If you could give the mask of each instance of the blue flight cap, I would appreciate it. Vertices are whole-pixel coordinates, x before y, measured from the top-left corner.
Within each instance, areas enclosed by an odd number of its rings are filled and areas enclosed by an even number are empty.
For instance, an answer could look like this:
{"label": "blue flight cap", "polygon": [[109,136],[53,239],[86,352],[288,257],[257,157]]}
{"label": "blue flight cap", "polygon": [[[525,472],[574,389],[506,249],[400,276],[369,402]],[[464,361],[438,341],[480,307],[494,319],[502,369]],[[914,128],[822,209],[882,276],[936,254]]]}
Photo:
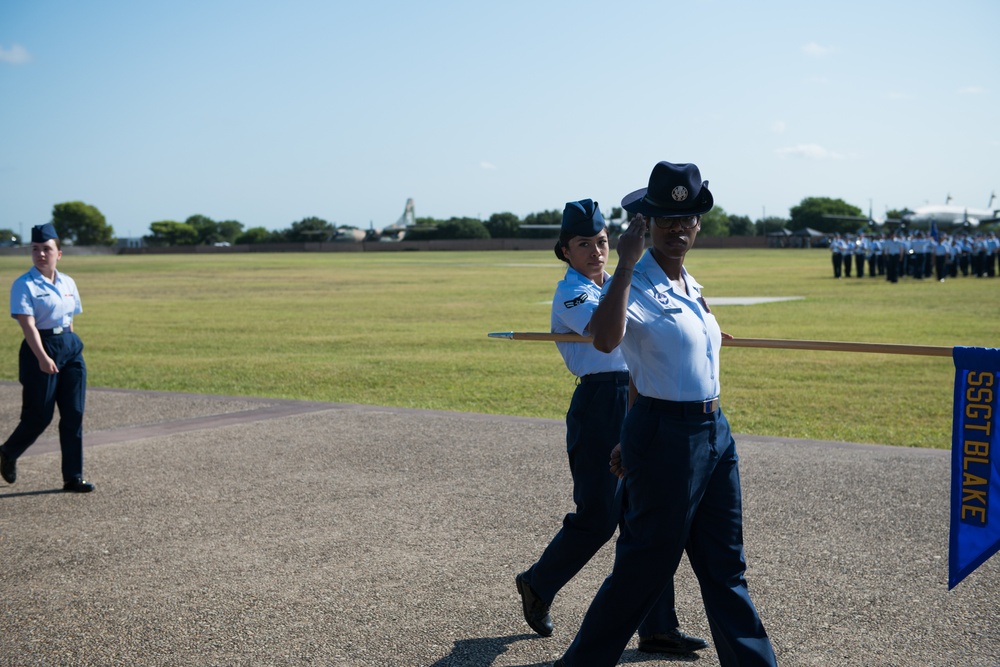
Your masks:
{"label": "blue flight cap", "polygon": [[51,239],[59,240],[59,237],[54,227],[50,222],[42,225],[37,225],[32,227],[31,238],[31,243],[44,243]]}
{"label": "blue flight cap", "polygon": [[570,202],[566,204],[563,214],[561,226],[561,232],[573,236],[594,237],[607,227],[597,203],[589,199],[578,201]]}

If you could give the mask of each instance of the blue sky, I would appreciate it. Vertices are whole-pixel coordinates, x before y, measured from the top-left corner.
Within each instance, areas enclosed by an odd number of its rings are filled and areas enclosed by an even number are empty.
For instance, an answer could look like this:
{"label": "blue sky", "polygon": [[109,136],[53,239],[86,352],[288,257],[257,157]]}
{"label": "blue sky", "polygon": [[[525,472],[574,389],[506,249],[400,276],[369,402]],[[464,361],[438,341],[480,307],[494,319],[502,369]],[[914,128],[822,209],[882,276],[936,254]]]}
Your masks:
{"label": "blue sky", "polygon": [[184,0],[162,3],[132,1],[4,0],[0,5],[0,226],[16,231],[49,220],[53,204],[79,199],[100,209],[119,237],[145,234],[154,220],[183,220],[194,214],[279,230],[309,215],[364,228],[392,224],[412,196],[418,217],[480,216],[508,210],[522,216],[589,196],[607,212],[627,193],[644,185],[657,160],[698,163],[720,206],[733,215],[784,215],[805,196],[838,197],[874,212],[945,201],[982,208],[1000,183],[1000,65],[1000,3],[991,0],[939,2],[713,0],[585,2],[551,1],[460,2]]}

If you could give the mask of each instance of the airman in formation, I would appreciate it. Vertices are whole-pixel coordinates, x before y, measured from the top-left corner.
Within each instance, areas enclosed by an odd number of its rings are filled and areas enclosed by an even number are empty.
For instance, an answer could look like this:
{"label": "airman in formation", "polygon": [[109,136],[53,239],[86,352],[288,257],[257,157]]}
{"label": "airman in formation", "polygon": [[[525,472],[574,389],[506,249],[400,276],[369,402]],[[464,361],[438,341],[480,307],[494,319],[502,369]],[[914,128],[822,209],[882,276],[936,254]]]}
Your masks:
{"label": "airman in formation", "polygon": [[864,278],[867,263],[869,277],[884,277],[889,282],[896,283],[900,278],[933,279],[943,282],[948,278],[973,276],[979,278],[1000,276],[1000,241],[995,231],[971,233],[963,231],[956,234],[937,232],[895,230],[887,234],[834,235],[830,245],[834,278],[851,277],[853,267],[856,278]]}

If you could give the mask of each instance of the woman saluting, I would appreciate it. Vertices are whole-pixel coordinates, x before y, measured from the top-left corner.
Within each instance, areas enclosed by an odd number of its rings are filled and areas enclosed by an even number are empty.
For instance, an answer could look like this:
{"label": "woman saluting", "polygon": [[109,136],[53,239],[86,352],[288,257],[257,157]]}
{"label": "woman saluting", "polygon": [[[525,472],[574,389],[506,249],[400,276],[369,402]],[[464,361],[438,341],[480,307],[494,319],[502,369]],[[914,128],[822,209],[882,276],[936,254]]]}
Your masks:
{"label": "woman saluting", "polygon": [[[601,302],[589,322],[596,349],[607,352],[620,347],[639,395],[622,423],[620,459],[628,502],[618,541],[614,568],[596,595],[571,646],[556,666],[609,666],[617,663],[631,636],[670,581],[685,550],[699,585],[720,664],[726,667],[774,667],[774,650],[747,589],[743,544],[741,492],[735,443],[720,405],[719,352],[724,335],[701,294],[701,285],[685,270],[684,261],[700,230],[701,216],[711,210],[715,201],[696,165],[661,162],[654,167],[647,186],[623,198],[621,207],[636,216],[617,244],[619,259],[613,278],[605,284]],[[649,228],[652,245],[644,254],[644,231]]]}

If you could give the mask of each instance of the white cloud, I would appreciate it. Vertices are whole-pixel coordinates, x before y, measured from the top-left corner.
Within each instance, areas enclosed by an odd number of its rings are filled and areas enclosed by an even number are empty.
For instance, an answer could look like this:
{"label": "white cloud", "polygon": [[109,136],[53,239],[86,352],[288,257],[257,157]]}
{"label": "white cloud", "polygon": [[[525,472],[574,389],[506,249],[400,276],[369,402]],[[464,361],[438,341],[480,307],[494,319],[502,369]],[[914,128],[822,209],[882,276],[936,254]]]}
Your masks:
{"label": "white cloud", "polygon": [[792,157],[815,160],[844,159],[843,155],[830,151],[823,147],[817,144],[799,144],[793,147],[787,147],[776,149],[775,153],[782,157]]}
{"label": "white cloud", "polygon": [[781,120],[776,120],[771,125],[771,131],[776,134],[782,134],[786,129],[786,123]]}
{"label": "white cloud", "polygon": [[485,170],[494,170],[498,168],[495,165],[491,163],[486,161],[482,161],[480,164],[480,167]]}
{"label": "white cloud", "polygon": [[23,64],[30,61],[31,57],[27,50],[18,44],[13,44],[9,50],[0,45],[0,62],[5,62],[11,64]]}
{"label": "white cloud", "polygon": [[823,57],[828,55],[833,52],[833,49],[829,47],[825,47],[815,42],[809,42],[802,47],[802,50],[805,55],[812,57]]}
{"label": "white cloud", "polygon": [[968,86],[957,91],[961,94],[974,95],[984,94],[986,91],[984,87],[978,86]]}

